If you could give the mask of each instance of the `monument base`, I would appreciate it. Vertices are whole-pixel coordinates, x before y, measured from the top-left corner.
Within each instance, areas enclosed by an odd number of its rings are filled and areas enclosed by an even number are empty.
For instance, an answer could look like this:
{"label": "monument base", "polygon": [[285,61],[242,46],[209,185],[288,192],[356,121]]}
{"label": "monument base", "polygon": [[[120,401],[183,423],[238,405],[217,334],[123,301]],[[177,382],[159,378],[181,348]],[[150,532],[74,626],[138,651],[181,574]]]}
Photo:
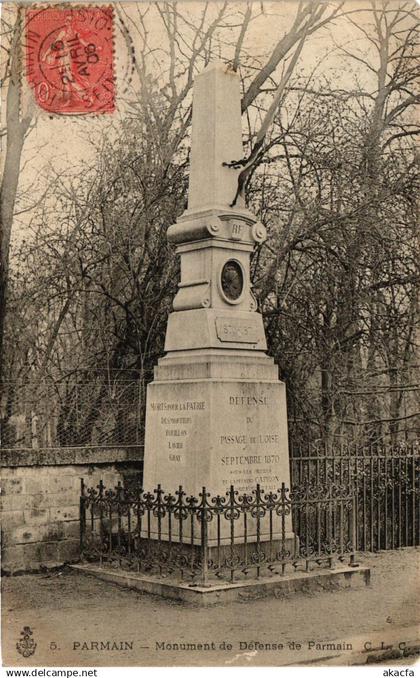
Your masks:
{"label": "monument base", "polygon": [[[291,559],[299,557],[299,540],[294,534],[288,533],[283,541],[278,535],[271,540],[262,540],[257,544],[255,540],[244,543],[242,539],[233,544],[226,542],[218,544],[213,541],[208,540],[207,554],[208,560],[219,567],[231,561],[255,566],[258,553],[262,564],[277,557],[278,562],[273,564],[277,567],[281,567],[281,553],[284,560],[288,559],[289,565]],[[198,543],[190,544],[185,542],[181,543],[175,540],[165,541],[164,536],[158,542],[155,535],[151,535],[150,538],[141,538],[141,552],[147,552],[147,558],[151,559],[160,556],[165,563],[170,562],[172,554],[176,554],[176,558],[184,558],[186,562],[200,561],[203,552],[202,545]]]}
{"label": "monument base", "polygon": [[267,577],[231,583],[227,582],[216,582],[204,587],[198,583],[190,583],[150,576],[140,573],[129,572],[110,567],[87,564],[75,564],[70,567],[79,572],[128,588],[203,607],[237,601],[247,601],[272,596],[279,598],[298,592],[306,593],[333,590],[370,585],[370,569],[366,567],[359,567],[339,566],[333,569],[323,570],[318,569],[308,572],[298,571],[283,575],[274,575]]}
{"label": "monument base", "polygon": [[184,492],[198,497],[204,487],[212,496],[226,494],[232,484],[238,493],[246,493],[259,485],[267,492],[276,492],[284,481],[287,488],[290,484],[285,385],[277,379],[277,369],[273,361],[262,352],[238,351],[234,353],[220,349],[175,352],[160,360],[155,372],[155,380],[148,385],[147,396],[144,466],[144,488],[151,491],[159,484],[166,492],[174,492],[181,484]]}
{"label": "monument base", "polygon": [[[237,497],[252,495],[258,484],[265,493],[272,492],[277,493],[282,484],[289,488],[290,482],[285,385],[279,381],[273,360],[260,351],[209,349],[172,352],[158,362],[154,381],[148,385],[147,396],[144,466],[144,489],[151,492],[159,485],[165,493],[174,493],[181,487],[186,496],[194,495],[199,501],[204,488],[210,496],[209,501],[218,495],[225,498],[232,485]],[[267,541],[284,532],[279,515],[270,529],[267,516],[261,520],[259,532],[261,541]],[[243,532],[243,525],[238,519],[232,527],[229,520],[222,519],[221,543],[229,543],[233,529],[236,542]],[[250,516],[247,531],[247,541],[255,540],[257,532],[257,519]],[[214,521],[209,523],[208,540],[216,543],[216,527]],[[291,514],[285,517],[285,531],[291,533]],[[174,520],[172,536],[177,539],[177,526]],[[200,536],[198,530],[191,543],[196,543]],[[154,523],[152,533],[158,532]],[[164,529],[160,538],[166,539]]]}

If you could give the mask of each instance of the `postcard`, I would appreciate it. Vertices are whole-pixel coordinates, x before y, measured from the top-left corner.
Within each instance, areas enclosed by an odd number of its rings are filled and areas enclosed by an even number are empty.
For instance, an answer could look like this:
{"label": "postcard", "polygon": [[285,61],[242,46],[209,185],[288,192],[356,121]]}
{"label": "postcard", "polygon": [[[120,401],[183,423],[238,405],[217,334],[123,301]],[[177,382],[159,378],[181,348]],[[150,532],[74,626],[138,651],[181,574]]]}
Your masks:
{"label": "postcard", "polygon": [[2,549],[2,661],[7,675],[100,675],[143,668],[215,667],[313,671],[326,667],[376,668],[377,675],[413,675],[420,650],[418,568],[419,527],[418,216],[418,7],[413,0],[133,1],[112,2],[4,2],[1,7],[2,123],[0,314],[0,394]]}

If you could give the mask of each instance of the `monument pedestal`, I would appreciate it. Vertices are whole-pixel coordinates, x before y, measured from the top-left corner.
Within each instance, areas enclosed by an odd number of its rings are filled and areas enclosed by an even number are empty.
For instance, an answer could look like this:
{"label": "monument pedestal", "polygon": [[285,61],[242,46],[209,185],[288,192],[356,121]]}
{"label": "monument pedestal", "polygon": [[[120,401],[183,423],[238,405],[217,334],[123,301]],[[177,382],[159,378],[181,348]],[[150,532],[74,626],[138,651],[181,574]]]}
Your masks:
{"label": "monument pedestal", "polygon": [[[271,358],[258,351],[207,349],[174,353],[160,360],[155,372],[155,380],[148,386],[145,451],[144,486],[149,492],[160,484],[163,490],[173,493],[181,484],[185,494],[199,497],[204,485],[211,496],[226,495],[232,485],[239,494],[251,494],[258,483],[265,492],[277,492],[283,482],[289,487],[289,467],[285,385],[277,379],[277,368]],[[248,540],[253,541],[256,537],[255,519],[248,523]],[[262,540],[269,538],[268,520],[263,519],[260,527]],[[229,523],[225,519],[221,543],[229,543]],[[209,545],[215,542],[214,527],[209,524]],[[271,538],[280,538],[280,519]],[[241,540],[241,523],[235,525],[237,541]],[[291,517],[287,516],[286,532],[291,534]]]}
{"label": "monument pedestal", "polygon": [[160,359],[155,380],[148,385],[147,398],[144,485],[145,489],[154,489],[159,483],[166,491],[172,491],[181,485],[186,493],[198,496],[204,485],[213,495],[226,493],[232,484],[238,492],[247,492],[259,483],[265,491],[277,491],[282,482],[289,482],[289,471],[285,387],[277,378],[277,368],[268,356],[248,356],[244,350],[242,355],[208,351]]}

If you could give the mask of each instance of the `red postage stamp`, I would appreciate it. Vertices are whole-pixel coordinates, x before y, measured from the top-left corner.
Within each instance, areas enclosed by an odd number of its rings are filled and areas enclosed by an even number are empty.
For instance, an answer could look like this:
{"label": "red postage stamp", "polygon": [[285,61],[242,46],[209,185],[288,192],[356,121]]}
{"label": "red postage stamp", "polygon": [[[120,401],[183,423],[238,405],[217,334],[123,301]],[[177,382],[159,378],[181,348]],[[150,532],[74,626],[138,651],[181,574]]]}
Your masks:
{"label": "red postage stamp", "polygon": [[26,33],[25,37],[27,77],[30,85],[33,89],[38,105],[49,112],[57,114],[80,114],[113,112],[115,108],[115,86],[113,62],[113,8],[108,6],[98,7],[75,8],[63,5],[41,9],[28,9],[26,13]]}

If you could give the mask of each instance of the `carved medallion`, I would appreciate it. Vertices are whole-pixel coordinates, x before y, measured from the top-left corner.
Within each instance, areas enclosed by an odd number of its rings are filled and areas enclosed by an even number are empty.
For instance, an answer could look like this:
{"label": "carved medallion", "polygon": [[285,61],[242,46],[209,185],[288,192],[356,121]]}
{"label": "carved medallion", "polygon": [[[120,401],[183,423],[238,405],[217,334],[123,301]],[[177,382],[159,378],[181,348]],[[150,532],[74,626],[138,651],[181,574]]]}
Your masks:
{"label": "carved medallion", "polygon": [[229,260],[224,264],[221,274],[221,287],[225,296],[227,301],[236,302],[242,294],[244,286],[244,277],[242,268],[237,260]]}

